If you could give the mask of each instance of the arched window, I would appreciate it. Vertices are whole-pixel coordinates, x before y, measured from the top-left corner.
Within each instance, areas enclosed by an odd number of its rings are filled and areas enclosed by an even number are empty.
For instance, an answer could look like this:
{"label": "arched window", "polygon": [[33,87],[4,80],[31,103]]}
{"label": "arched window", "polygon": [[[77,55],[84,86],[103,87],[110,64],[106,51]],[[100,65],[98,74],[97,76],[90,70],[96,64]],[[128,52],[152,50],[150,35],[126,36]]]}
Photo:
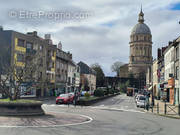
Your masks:
{"label": "arched window", "polygon": [[140,49],[140,55],[143,55],[143,51],[141,46]]}
{"label": "arched window", "polygon": [[145,48],[145,56],[147,56],[147,55],[148,50],[146,46]]}
{"label": "arched window", "polygon": [[144,41],[146,41],[147,40],[145,35],[144,37]]}

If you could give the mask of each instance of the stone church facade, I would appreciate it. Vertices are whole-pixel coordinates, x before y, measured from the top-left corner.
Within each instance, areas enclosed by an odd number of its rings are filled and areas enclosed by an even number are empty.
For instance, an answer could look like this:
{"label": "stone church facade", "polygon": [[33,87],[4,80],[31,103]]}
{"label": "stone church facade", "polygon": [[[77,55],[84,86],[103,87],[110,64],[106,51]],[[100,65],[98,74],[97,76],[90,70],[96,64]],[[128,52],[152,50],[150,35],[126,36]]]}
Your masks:
{"label": "stone church facade", "polygon": [[149,28],[144,22],[144,14],[141,8],[141,12],[139,13],[139,17],[138,22],[134,27],[132,30],[130,37],[130,43],[129,41],[130,49],[129,63],[128,67],[129,73],[132,73],[135,77],[139,77],[141,75],[145,76],[145,74],[147,71],[148,67],[152,65],[152,37],[151,32]]}

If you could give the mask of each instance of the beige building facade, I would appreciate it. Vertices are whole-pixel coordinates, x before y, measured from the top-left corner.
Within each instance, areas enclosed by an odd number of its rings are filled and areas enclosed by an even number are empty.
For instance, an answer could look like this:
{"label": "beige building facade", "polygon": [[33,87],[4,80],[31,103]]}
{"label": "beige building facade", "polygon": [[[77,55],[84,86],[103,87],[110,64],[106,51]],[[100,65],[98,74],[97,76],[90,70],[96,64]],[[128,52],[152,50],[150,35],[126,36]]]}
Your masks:
{"label": "beige building facade", "polygon": [[158,60],[154,60],[153,63],[153,81],[152,79],[153,83],[153,89],[154,95],[155,97],[159,97],[159,93],[160,94],[158,90],[158,72],[157,74],[158,68]]}

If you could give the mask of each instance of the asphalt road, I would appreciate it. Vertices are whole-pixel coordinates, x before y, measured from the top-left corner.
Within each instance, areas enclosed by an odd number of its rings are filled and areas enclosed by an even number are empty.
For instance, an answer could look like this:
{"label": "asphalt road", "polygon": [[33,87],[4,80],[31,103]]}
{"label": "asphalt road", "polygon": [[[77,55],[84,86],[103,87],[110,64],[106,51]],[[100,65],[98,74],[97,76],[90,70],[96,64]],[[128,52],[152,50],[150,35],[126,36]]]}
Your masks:
{"label": "asphalt road", "polygon": [[68,113],[85,115],[91,117],[93,120],[90,122],[85,124],[71,125],[65,126],[44,128],[36,127],[29,128],[25,127],[5,128],[7,127],[0,128],[0,135],[180,135],[180,119],[172,119],[147,113],[142,112],[139,108],[137,109],[135,105],[133,97],[128,97],[124,95],[120,95],[109,99],[105,100],[94,105],[89,107],[76,107],[76,108],[72,106],[68,107],[63,105],[48,104],[44,104],[43,107],[47,112],[63,112]]}

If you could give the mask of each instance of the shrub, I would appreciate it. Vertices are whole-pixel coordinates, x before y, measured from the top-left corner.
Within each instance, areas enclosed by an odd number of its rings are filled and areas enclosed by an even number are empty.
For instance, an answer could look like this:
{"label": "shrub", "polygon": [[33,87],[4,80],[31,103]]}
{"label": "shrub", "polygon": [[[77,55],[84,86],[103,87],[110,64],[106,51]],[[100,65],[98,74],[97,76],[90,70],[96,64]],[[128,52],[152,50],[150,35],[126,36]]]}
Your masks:
{"label": "shrub", "polygon": [[121,92],[117,89],[115,89],[114,92],[116,93]]}
{"label": "shrub", "polygon": [[109,90],[105,89],[103,89],[104,95],[108,95],[109,94]]}
{"label": "shrub", "polygon": [[114,89],[110,89],[109,92],[109,94],[114,94],[115,93]]}
{"label": "shrub", "polygon": [[98,89],[94,91],[94,96],[100,97],[104,96],[104,91],[102,89]]}
{"label": "shrub", "polygon": [[87,92],[83,95],[87,98],[89,98],[91,96],[90,93]]}

